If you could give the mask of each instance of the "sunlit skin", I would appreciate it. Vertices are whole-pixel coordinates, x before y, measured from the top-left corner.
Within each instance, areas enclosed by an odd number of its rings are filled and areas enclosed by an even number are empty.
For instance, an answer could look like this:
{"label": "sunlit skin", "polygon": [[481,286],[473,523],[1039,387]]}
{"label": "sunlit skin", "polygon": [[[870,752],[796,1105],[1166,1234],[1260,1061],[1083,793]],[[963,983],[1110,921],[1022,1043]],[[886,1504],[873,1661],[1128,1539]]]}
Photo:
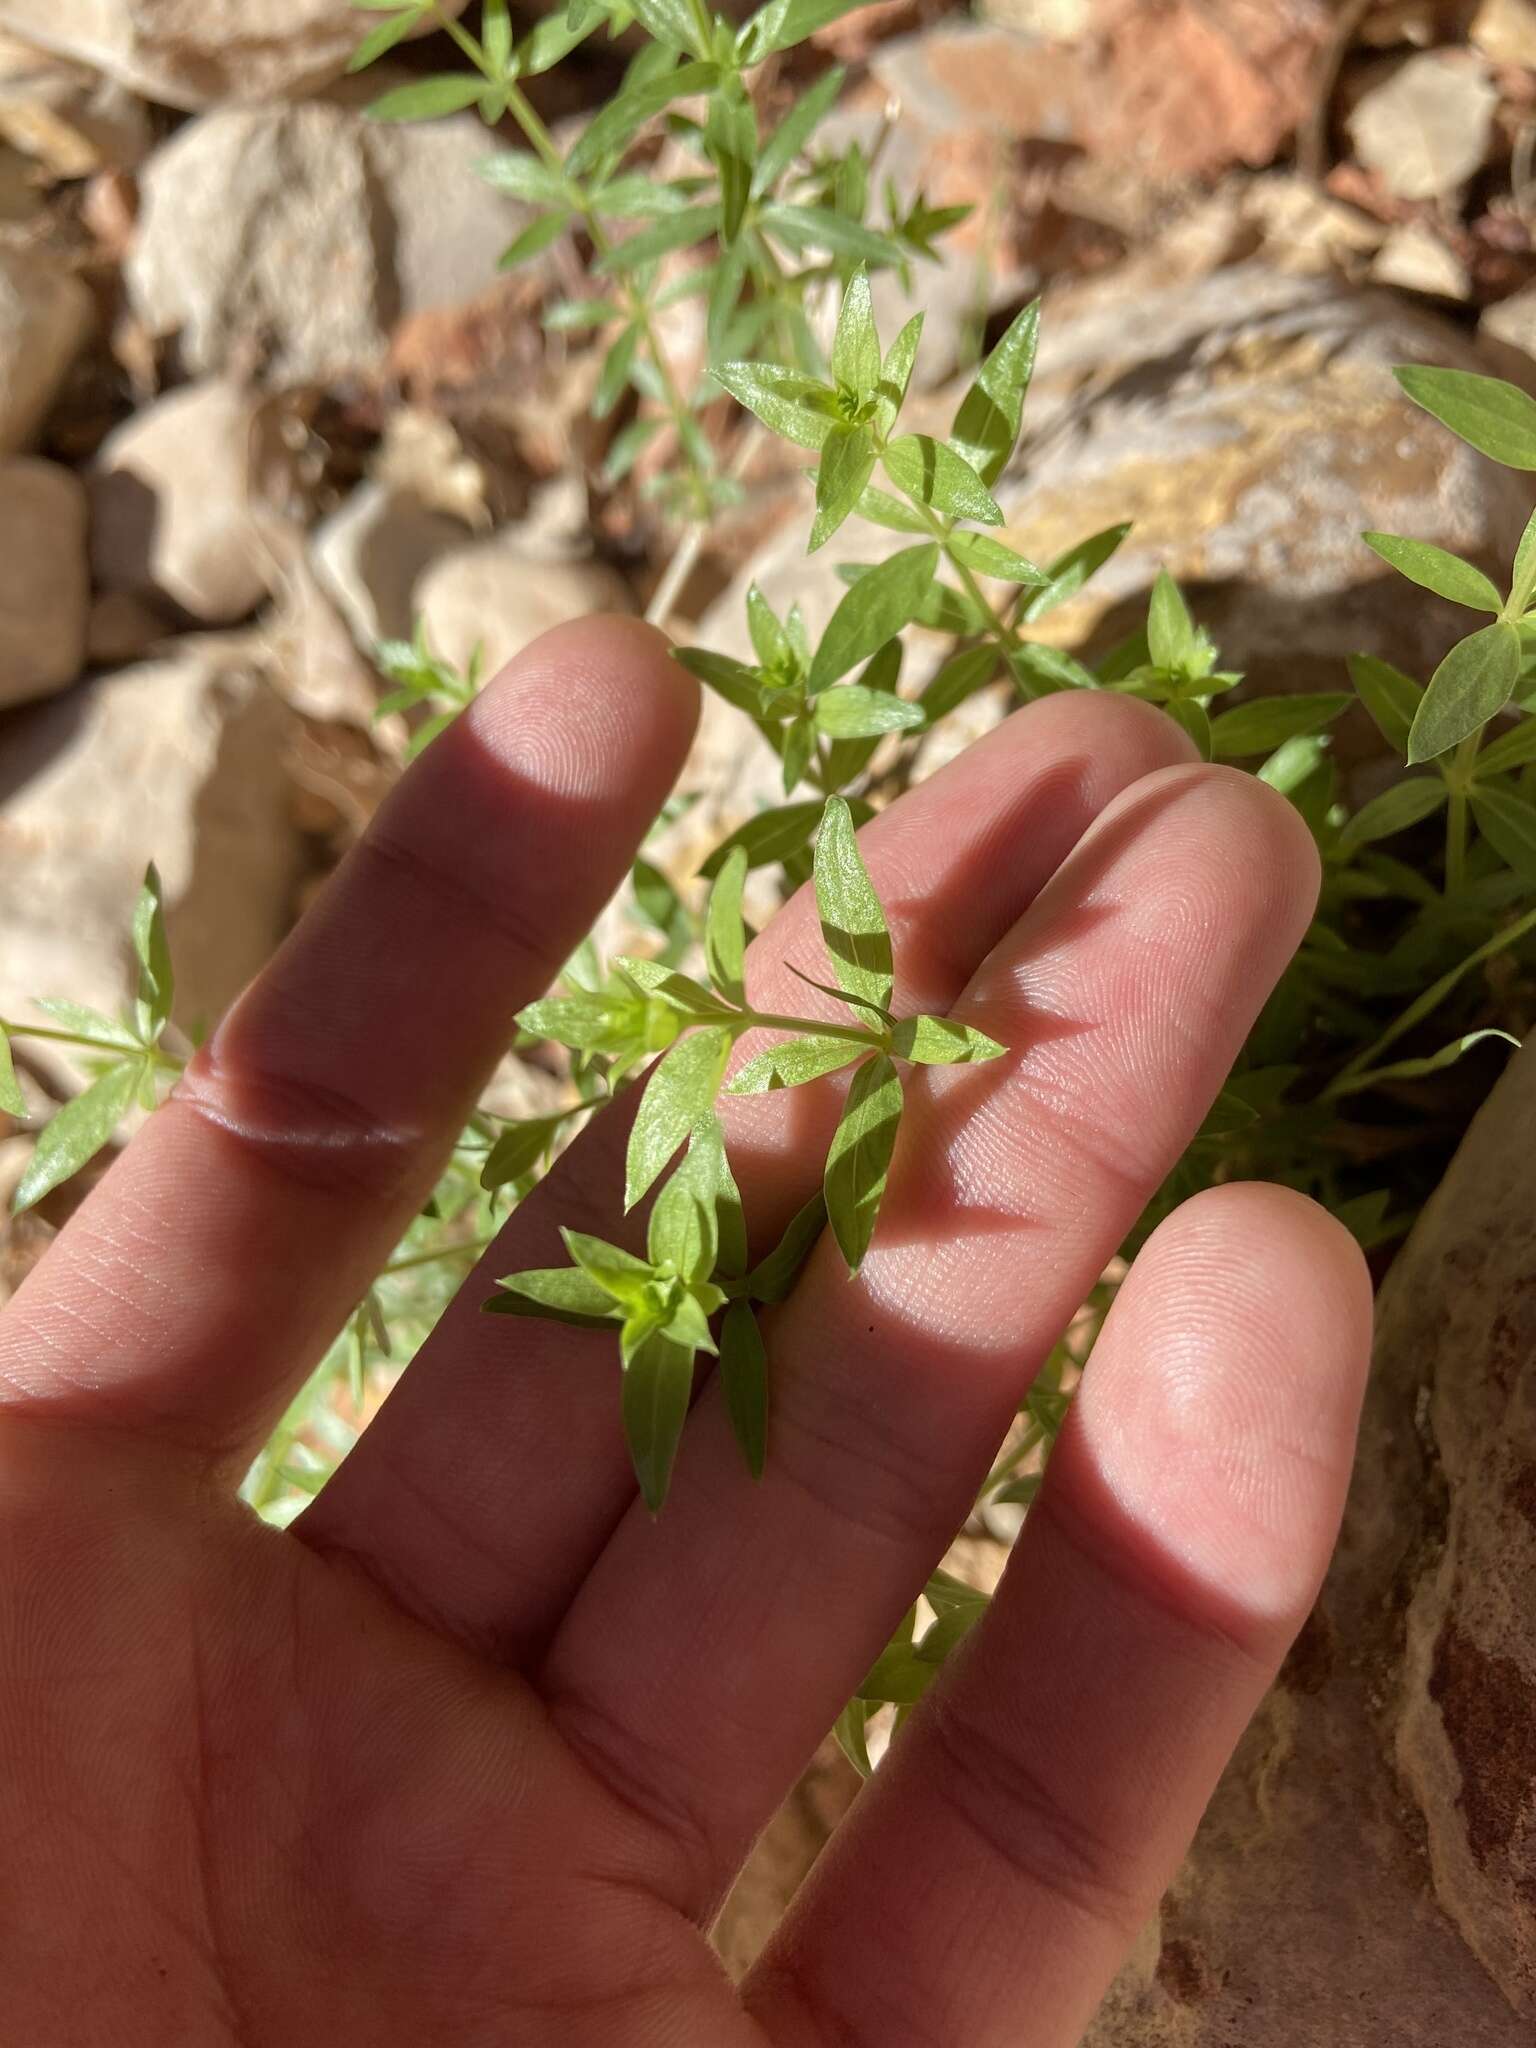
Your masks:
{"label": "sunlit skin", "polygon": [[[1195,1128],[1310,917],[1318,878],[1310,838],[1284,802],[1254,778],[1199,764],[1172,723],[1135,701],[1067,692],[1024,710],[865,829],[860,844],[892,925],[902,1006],[960,1016],[1010,1049],[986,1066],[914,1072],[878,1239],[855,1280],[825,1240],[768,1326],[773,1404],[765,1477],[746,1474],[713,1383],[704,1382],[659,1521],[637,1503],[607,1334],[481,1315],[494,1276],[562,1261],[559,1223],[622,1241],[622,1111],[578,1143],[509,1224],[335,1481],[289,1533],[264,1528],[235,1499],[243,1468],[424,1197],[523,1005],[540,995],[615,888],[678,774],[697,716],[694,686],[644,626],[595,619],[539,641],[420,759],[303,924],[51,1248],[0,1322],[0,2034],[28,2048],[767,2048],[1041,2048],[1074,2042],[1176,1866],[1219,1772],[1309,1606],[1337,1529],[1368,1345],[1369,1286],[1350,1238],[1288,1191],[1233,1185],[1195,1199],[1158,1230],[1121,1293],[993,1609],[899,1741],[745,1984],[727,1982],[705,1933],[735,1870],[946,1547],[1034,1370]],[[816,1184],[846,1077],[727,1105],[727,1130],[755,1239],[765,1248]],[[799,897],[755,943],[747,973],[756,1007],[817,1012],[781,962],[816,957],[815,909]]]}

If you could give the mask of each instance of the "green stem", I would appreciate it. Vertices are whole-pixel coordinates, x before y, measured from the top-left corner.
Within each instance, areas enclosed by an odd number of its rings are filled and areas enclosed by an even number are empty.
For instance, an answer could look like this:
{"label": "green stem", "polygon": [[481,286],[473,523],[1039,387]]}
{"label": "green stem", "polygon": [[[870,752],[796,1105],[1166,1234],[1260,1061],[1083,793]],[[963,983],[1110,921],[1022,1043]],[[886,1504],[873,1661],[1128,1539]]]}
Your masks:
{"label": "green stem", "polygon": [[881,1049],[886,1043],[884,1034],[851,1025],[844,1025],[774,1013],[761,1013],[744,1008],[737,1014],[742,1027],[782,1030],[801,1035],[839,1038]]}
{"label": "green stem", "polygon": [[[630,287],[620,284],[621,304],[630,323],[638,328],[662,386],[667,411],[678,436],[683,459],[693,485],[695,517],[701,522],[709,518],[709,481],[689,451],[684,424],[692,415],[651,319],[649,309]],[[506,85],[507,108],[529,144],[546,167],[564,176],[564,162],[545,124],[516,83]],[[610,254],[614,246],[589,198],[577,185],[568,187],[570,200],[582,217],[595,252],[601,258]]]}
{"label": "green stem", "polygon": [[146,1058],[170,1071],[182,1072],[186,1063],[166,1053],[157,1046],[147,1047],[98,1038],[85,1034],[41,1027],[0,1018],[0,1029],[10,1038],[26,1038],[73,1045],[117,1055],[123,1058]]}
{"label": "green stem", "polygon": [[1449,769],[1444,772],[1449,791],[1447,816],[1444,893],[1448,897],[1458,894],[1464,885],[1468,832],[1468,792],[1472,777],[1472,765],[1482,737],[1480,728],[1464,739],[1456,749]]}
{"label": "green stem", "polygon": [[384,1278],[459,1256],[477,1256],[495,1242],[494,1234],[455,1242],[430,1251],[404,1257],[390,1262],[380,1271],[379,1278]]}
{"label": "green stem", "polygon": [[1536,930],[1536,908],[1483,944],[1423,992],[1367,1049],[1347,1064],[1322,1095],[1321,1100],[1331,1100],[1355,1077],[1373,1067],[1387,1049],[1437,1007],[1469,971]]}
{"label": "green stem", "polygon": [[947,559],[956,572],[963,588],[986,618],[988,636],[993,638],[1006,659],[1018,648],[1017,632],[1009,626],[987,598],[973,572],[947,550],[947,542],[954,529],[952,524],[941,520],[930,508],[905,493],[909,500],[943,550]]}

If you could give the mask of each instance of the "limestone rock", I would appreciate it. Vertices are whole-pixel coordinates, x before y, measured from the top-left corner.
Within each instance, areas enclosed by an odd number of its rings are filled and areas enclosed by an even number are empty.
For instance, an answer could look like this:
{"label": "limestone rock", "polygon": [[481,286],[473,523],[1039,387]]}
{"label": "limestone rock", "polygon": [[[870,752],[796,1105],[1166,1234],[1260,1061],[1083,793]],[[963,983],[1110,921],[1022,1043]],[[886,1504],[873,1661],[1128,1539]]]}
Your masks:
{"label": "limestone rock", "polygon": [[91,332],[93,316],[91,297],[82,282],[42,250],[0,245],[0,457],[33,445],[61,386]]}
{"label": "limestone rock", "polygon": [[1390,193],[1405,200],[1433,199],[1454,192],[1482,166],[1489,149],[1498,91],[1478,58],[1452,51],[1427,51],[1407,59],[1382,83],[1364,94],[1349,117],[1348,128],[1360,163],[1377,173]]}
{"label": "limestone rock", "polygon": [[1343,1538],[1318,1606],[1223,1781],[1161,1915],[1161,1956],[1150,1983],[1125,1979],[1088,2036],[1091,2048],[1295,2048],[1298,2042],[1369,2048],[1524,2048],[1536,2007],[1536,1241],[1530,1166],[1536,1147],[1536,1048],[1526,1048],[1496,1087],[1388,1278],[1381,1298],[1375,1363]]}
{"label": "limestone rock", "polygon": [[1536,68],[1536,4],[1531,0],[1481,0],[1468,32],[1471,43],[1495,64]]}
{"label": "limestone rock", "polygon": [[485,675],[494,674],[535,637],[554,626],[597,611],[633,610],[633,596],[617,573],[597,561],[560,559],[528,552],[525,537],[514,527],[441,557],[429,567],[415,588],[414,600],[434,651],[460,668],[467,665],[477,645],[481,648]]}
{"label": "limestone rock", "polygon": [[269,564],[253,506],[249,473],[256,400],[232,381],[215,380],[179,389],[127,420],[104,442],[91,478],[93,573],[98,590],[165,598],[201,624],[228,624],[246,617],[267,593]]}
{"label": "limestone rock", "polygon": [[1475,558],[1495,574],[1506,570],[1530,507],[1521,478],[1480,458],[1405,399],[1390,372],[1398,362],[1430,362],[1478,372],[1491,366],[1458,328],[1396,295],[1243,263],[1190,282],[1159,283],[1156,251],[1141,270],[1072,289],[1047,308],[1024,445],[996,491],[1009,522],[1000,536],[1038,562],[1119,521],[1134,521],[1130,539],[1077,599],[1044,622],[1057,643],[1107,648],[1144,620],[1146,594],[1160,566],[1179,577],[1229,663],[1264,689],[1339,689],[1347,654],[1364,648],[1424,676],[1465,628],[1462,613],[1384,573],[1358,538],[1362,526],[1411,535]]}
{"label": "limestone rock", "polygon": [[88,594],[85,491],[73,473],[57,465],[28,457],[0,462],[0,707],[49,695],[73,682],[83,667]]}
{"label": "limestone rock", "polygon": [[1471,280],[1468,266],[1440,235],[1423,222],[1405,222],[1390,231],[1369,268],[1373,282],[1462,302],[1471,296]]}
{"label": "limestone rock", "polygon": [[220,370],[239,352],[260,354],[271,383],[322,381],[379,368],[396,322],[436,305],[469,297],[486,285],[523,214],[477,174],[490,149],[488,134],[473,115],[415,126],[374,126],[348,106],[319,101],[287,108],[224,108],[189,122],[143,168],[140,230],[124,271],[130,299],[141,321],[155,335],[178,335],[182,360],[194,373]]}
{"label": "limestone rock", "polygon": [[311,542],[311,562],[319,581],[343,615],[357,645],[368,651],[380,639],[410,639],[413,627],[415,587],[432,562],[466,543],[467,531],[461,522],[423,504],[415,495],[372,480],[361,485],[316,531]]}
{"label": "limestone rock", "polygon": [[[0,26],[43,48],[80,61],[145,96],[175,107],[193,109],[228,100],[258,100],[302,93],[340,75],[368,25],[346,0],[0,0]],[[461,13],[464,0],[445,0],[444,13]]]}
{"label": "limestone rock", "polygon": [[165,658],[88,680],[67,695],[9,716],[0,760],[0,1014],[25,1014],[36,995],[62,995],[112,1012],[130,993],[129,921],[145,867],[153,857],[165,881],[178,979],[178,1016],[185,1022],[216,1017],[268,955],[286,927],[299,858],[283,761],[289,717],[264,680],[247,642],[203,637],[180,640]]}

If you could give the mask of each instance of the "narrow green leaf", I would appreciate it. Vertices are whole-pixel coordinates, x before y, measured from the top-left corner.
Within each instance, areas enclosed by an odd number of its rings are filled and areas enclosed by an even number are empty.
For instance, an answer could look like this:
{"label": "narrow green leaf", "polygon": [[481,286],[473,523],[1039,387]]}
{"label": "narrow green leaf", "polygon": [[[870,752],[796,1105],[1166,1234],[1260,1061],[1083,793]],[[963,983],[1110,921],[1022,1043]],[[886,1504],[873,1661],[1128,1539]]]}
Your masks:
{"label": "narrow green leaf", "polygon": [[35,999],[35,1005],[63,1029],[86,1039],[117,1048],[129,1054],[139,1051],[138,1039],[126,1026],[96,1010],[63,998],[43,997]]}
{"label": "narrow green leaf", "polygon": [[792,1219],[778,1245],[751,1272],[744,1283],[744,1291],[749,1298],[767,1305],[775,1304],[787,1298],[826,1224],[825,1194],[819,1190]]}
{"label": "narrow green leaf", "polygon": [[752,196],[760,199],[773,192],[782,177],[836,102],[847,74],[842,68],[834,68],[818,79],[809,89],[798,96],[761,147],[752,180]]}
{"label": "narrow green leaf", "polygon": [[838,983],[847,992],[882,1010],[889,1008],[893,986],[893,960],[890,936],[884,914],[859,851],[852,817],[845,799],[829,798],[816,848],[814,880],[823,937]]}
{"label": "narrow green leaf", "polygon": [[863,1779],[872,1777],[874,1767],[869,1754],[867,1728],[870,1709],[866,1701],[856,1698],[845,1707],[834,1725],[833,1733],[843,1753]]}
{"label": "narrow green leaf", "polygon": [[956,655],[941,668],[923,692],[920,700],[930,724],[934,724],[981,689],[1001,679],[998,651],[990,642]]}
{"label": "narrow green leaf", "polygon": [[1399,367],[1394,375],[1410,398],[1470,445],[1509,467],[1536,470],[1536,401],[1513,384],[1500,379],[1438,367],[1415,365]]}
{"label": "narrow green leaf", "polygon": [[644,1503],[652,1514],[658,1514],[664,1504],[680,1438],[687,1417],[693,1383],[694,1353],[660,1330],[643,1341],[625,1366],[622,1379],[621,1413],[625,1435]]}
{"label": "narrow green leaf", "polygon": [[1527,800],[1513,792],[1495,787],[1475,786],[1471,798],[1471,808],[1481,834],[1506,863],[1517,873],[1529,880],[1536,880],[1536,811]]}
{"label": "narrow green leaf", "polygon": [[650,1263],[621,1248],[589,1234],[562,1227],[561,1237],[574,1263],[586,1277],[628,1314],[643,1302],[655,1276]]}
{"label": "narrow green leaf", "polygon": [[778,807],[749,819],[718,846],[699,870],[706,879],[716,876],[737,846],[746,851],[749,869],[791,859],[808,845],[822,816],[822,801],[810,800]]}
{"label": "narrow green leaf", "polygon": [[786,959],[781,963],[803,983],[821,993],[852,1008],[860,1019],[883,1031],[894,1029],[896,1019],[891,1011],[862,996],[851,993],[837,985],[820,981],[806,974],[791,961]]}
{"label": "narrow green leaf", "polygon": [[1002,525],[1004,515],[980,476],[955,450],[927,435],[907,435],[890,442],[883,453],[884,466],[892,481],[913,500],[953,519],[967,519],[990,525]]}
{"label": "narrow green leaf", "polygon": [[625,1209],[631,1209],[651,1187],[695,1125],[712,1107],[732,1040],[728,1030],[711,1025],[690,1031],[668,1050],[649,1075],[629,1139],[626,1162]]}
{"label": "narrow green leaf", "polygon": [[671,252],[688,247],[717,233],[722,222],[719,205],[705,204],[664,216],[646,228],[616,243],[592,266],[597,273],[625,274],[640,269]]}
{"label": "narrow green leaf", "polygon": [[1430,543],[1369,530],[1360,537],[1381,558],[1413,582],[1460,605],[1497,614],[1502,608],[1502,596],[1487,576],[1464,560]]}
{"label": "narrow green leaf", "polygon": [[1093,575],[1113,556],[1131,531],[1131,523],[1125,522],[1100,531],[1067,551],[1048,566],[1046,583],[1029,597],[1020,614],[1021,623],[1033,623],[1076,595]]}
{"label": "narrow green leaf", "polygon": [[1491,742],[1480,751],[1473,764],[1476,774],[1480,777],[1506,773],[1536,760],[1536,717],[1527,715],[1515,726]]}
{"label": "narrow green leaf", "polygon": [[[479,174],[484,181],[517,200],[537,205],[569,205],[570,188],[563,175],[527,150],[506,150],[486,160],[479,167]],[[578,308],[585,317],[586,304],[599,302],[578,302]],[[562,324],[547,317],[546,324]]]}
{"label": "narrow green leaf", "polygon": [[705,53],[699,46],[695,12],[686,0],[626,0],[629,10],[655,40],[674,50],[701,56]]}
{"label": "narrow green leaf", "polygon": [[40,1133],[31,1159],[14,1195],[13,1212],[20,1215],[74,1175],[109,1142],[134,1099],[142,1070],[142,1062],[130,1061],[113,1067],[60,1109]]}
{"label": "narrow green leaf", "polygon": [[139,1037],[147,1044],[158,1038],[168,1022],[174,998],[175,985],[166,924],[162,883],[155,865],[150,863],[136,903],[132,937],[139,972],[136,996],[136,1019]]}
{"label": "narrow green leaf", "polygon": [[511,1275],[495,1282],[500,1291],[482,1303],[483,1312],[559,1321],[577,1327],[593,1329],[612,1328],[614,1319],[622,1313],[614,1297],[577,1266],[535,1269]]}
{"label": "narrow green leaf", "polygon": [[656,996],[685,1016],[706,1021],[730,1014],[727,1006],[695,979],[669,966],[666,961],[622,955],[615,957],[613,966],[647,995]]}
{"label": "narrow green leaf", "polygon": [[721,1329],[719,1370],[727,1411],[733,1431],[753,1478],[761,1478],[765,1463],[768,1401],[767,1353],[754,1310],[747,1301],[737,1300],[727,1309]]}
{"label": "narrow green leaf", "polygon": [[598,11],[596,7],[573,5],[563,14],[558,10],[540,19],[519,46],[516,57],[516,67],[519,77],[530,77],[542,74],[561,61],[598,25]]}
{"label": "narrow green leaf", "polygon": [[1044,587],[1048,580],[1044,571],[990,535],[957,530],[946,540],[946,551],[956,560],[973,571],[1024,586]]}
{"label": "narrow green leaf", "polygon": [[855,509],[858,515],[885,529],[909,534],[926,534],[931,530],[920,512],[871,484],[861,495]]}
{"label": "narrow green leaf", "polygon": [[1040,307],[1038,299],[1017,316],[981,367],[976,380],[957,412],[949,438],[951,446],[976,472],[987,486],[996,481],[1011,455],[1017,441],[1037,350]]}
{"label": "narrow green leaf", "polygon": [[14,1068],[9,1042],[4,1029],[0,1027],[0,1112],[19,1118],[26,1114],[26,1104]]}
{"label": "narrow green leaf", "polygon": [[706,912],[704,935],[705,954],[711,983],[722,995],[738,1005],[745,1003],[744,970],[746,935],[742,911],[743,888],[748,869],[748,857],[744,847],[732,849],[713,884]]}
{"label": "narrow green leaf", "polygon": [[902,1093],[899,1075],[890,1057],[879,1053],[856,1070],[827,1159],[824,1182],[828,1219],[850,1274],[857,1271],[871,1242],[884,1192],[902,1110]]}
{"label": "narrow green leaf", "polygon": [[1348,693],[1334,692],[1260,698],[1219,715],[1211,721],[1212,756],[1217,759],[1239,759],[1272,751],[1291,738],[1319,733],[1346,711],[1353,701]]}
{"label": "narrow green leaf", "polygon": [[485,81],[477,75],[444,74],[423,79],[387,92],[368,106],[365,116],[377,122],[391,123],[433,119],[465,109],[476,104],[485,89]]}
{"label": "narrow green leaf", "polygon": [[715,1172],[708,1146],[696,1150],[692,1143],[678,1169],[663,1182],[648,1220],[647,1252],[653,1264],[693,1285],[707,1281],[714,1267],[719,1246]]}
{"label": "narrow green leaf", "polygon": [[497,1136],[481,1169],[480,1184],[488,1192],[522,1179],[534,1171],[545,1157],[570,1113],[564,1113],[522,1120],[506,1125]]}
{"label": "narrow green leaf", "polygon": [[939,546],[930,542],[902,551],[860,576],[840,601],[824,633],[811,666],[807,687],[814,696],[874,654],[915,618],[937,571]]}
{"label": "narrow green leaf", "polygon": [[1455,1064],[1472,1048],[1487,1041],[1498,1041],[1518,1049],[1521,1041],[1506,1031],[1495,1028],[1485,1028],[1463,1035],[1432,1055],[1401,1060],[1384,1067],[1356,1075],[1334,1087],[1330,1092],[1335,1099],[1373,1087],[1383,1082],[1421,1078]]}
{"label": "narrow green leaf", "polygon": [[919,312],[913,316],[901,330],[886,357],[880,372],[876,416],[882,434],[889,435],[905,402],[918,354],[925,316]]}
{"label": "narrow green leaf", "polygon": [[1511,612],[1518,617],[1526,612],[1536,591],[1536,511],[1533,512],[1524,529],[1514,558],[1511,587]]}
{"label": "narrow green leaf", "polygon": [[676,651],[674,658],[685,668],[734,707],[755,715],[762,709],[763,690],[758,672],[735,659],[708,650],[688,648]]}
{"label": "narrow green leaf", "polygon": [[1393,786],[1366,804],[1347,823],[1339,836],[1338,851],[1342,858],[1349,858],[1362,846],[1404,830],[1430,816],[1447,802],[1447,787],[1439,776],[1415,776]]}
{"label": "narrow green leaf", "polygon": [[1182,594],[1172,576],[1165,569],[1158,572],[1149,601],[1147,632],[1149,653],[1154,667],[1177,673],[1185,667],[1196,650],[1196,629]]}
{"label": "narrow green leaf", "polygon": [[867,425],[834,430],[825,443],[816,478],[816,511],[809,542],[809,551],[815,552],[833,535],[852,512],[873,473],[876,457],[873,433]]}
{"label": "narrow green leaf", "polygon": [[1403,672],[1371,655],[1358,653],[1348,658],[1349,675],[1359,697],[1383,736],[1396,751],[1406,755],[1410,731],[1423,695],[1422,687]]}
{"label": "narrow green leaf", "polygon": [[988,1035],[947,1017],[926,1015],[903,1019],[892,1034],[892,1051],[895,1056],[915,1063],[945,1065],[988,1061],[1003,1055],[1006,1049]]}
{"label": "narrow green leaf", "polygon": [[848,1039],[803,1035],[774,1046],[750,1059],[726,1087],[727,1095],[754,1095],[800,1085],[828,1075],[864,1056],[869,1047]]}
{"label": "narrow green leaf", "polygon": [[829,689],[815,698],[816,729],[831,739],[848,739],[877,736],[892,731],[919,729],[928,723],[927,714],[921,706],[884,692],[853,683]]}
{"label": "narrow green leaf", "polygon": [[844,292],[831,353],[831,367],[834,381],[863,401],[873,397],[881,378],[881,351],[875,322],[867,270],[862,266],[853,273]]}
{"label": "narrow green leaf", "polygon": [[770,54],[791,48],[861,4],[864,0],[767,0],[742,27],[738,39],[738,49],[744,64],[757,64]]}
{"label": "narrow green leaf", "polygon": [[413,8],[376,25],[364,38],[354,51],[346,66],[347,72],[354,74],[367,68],[403,40],[421,20],[421,13]]}
{"label": "narrow green leaf", "polygon": [[1518,632],[1511,624],[1495,622],[1453,646],[1432,675],[1410,731],[1408,755],[1410,765],[1436,758],[1482,727],[1507,703],[1515,688],[1521,665],[1521,645]]}
{"label": "narrow green leaf", "polygon": [[718,68],[710,63],[690,62],[621,90],[589,124],[569,154],[566,166],[569,177],[581,178],[623,150],[639,129],[679,98],[708,90],[719,80]]}
{"label": "narrow green leaf", "polygon": [[883,266],[901,261],[902,248],[890,238],[828,207],[792,205],[774,202],[761,208],[760,224],[797,253],[820,249],[834,256]]}
{"label": "narrow green leaf", "polygon": [[806,401],[816,398],[831,399],[829,388],[804,374],[769,364],[727,362],[712,366],[711,373],[717,383],[772,431],[797,446],[820,451],[826,445],[837,424],[832,413]]}
{"label": "narrow green leaf", "polygon": [[[510,271],[540,255],[558,241],[570,224],[573,215],[563,210],[556,210],[538,217],[528,223],[514,238],[499,260],[499,268],[503,271]],[[602,409],[605,416],[623,388],[623,377],[618,377],[612,388],[612,395]],[[633,360],[634,350],[631,346],[628,351],[628,362]]]}

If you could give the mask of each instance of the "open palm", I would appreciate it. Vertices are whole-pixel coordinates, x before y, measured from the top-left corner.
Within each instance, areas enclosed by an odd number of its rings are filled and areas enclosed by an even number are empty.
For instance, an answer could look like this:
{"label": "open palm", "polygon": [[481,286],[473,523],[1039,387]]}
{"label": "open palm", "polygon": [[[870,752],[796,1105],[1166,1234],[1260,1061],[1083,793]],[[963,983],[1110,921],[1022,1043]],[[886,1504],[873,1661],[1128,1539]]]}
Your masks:
{"label": "open palm", "polygon": [[[1308,1606],[1337,1526],[1367,1345],[1369,1291],[1352,1243],[1319,1211],[1281,1190],[1232,1186],[1187,1203],[1153,1236],[1119,1298],[998,1598],[903,1735],[745,1986],[728,1984],[702,1932],[759,1831],[946,1548],[1035,1369],[1188,1139],[1311,913],[1316,861],[1293,813],[1257,781],[1197,764],[1171,721],[1127,699],[1058,695],[1019,714],[862,833],[910,1005],[962,1015],[1013,1049],[998,1062],[914,1076],[878,1240],[854,1282],[824,1244],[769,1327],[773,1406],[766,1477],[745,1475],[715,1387],[702,1387],[660,1520],[636,1500],[604,1336],[479,1316],[492,1276],[560,1260],[559,1221],[615,1237],[623,1109],[600,1121],[515,1216],[338,1476],[290,1533],[263,1528],[234,1497],[243,1466],[425,1197],[522,1004],[539,994],[612,891],[675,778],[696,714],[693,686],[644,627],[596,620],[540,641],[426,753],[303,925],[50,1251],[0,1322],[0,1957],[5,2039],[29,2047],[454,2048],[1037,2048],[1074,2042],[1177,1862],[1218,1772]],[[729,1136],[753,1234],[767,1244],[814,1187],[839,1098],[836,1080],[730,1105]],[[756,943],[748,966],[758,1007],[782,1007],[787,958],[814,957],[814,910],[797,898]]]}

